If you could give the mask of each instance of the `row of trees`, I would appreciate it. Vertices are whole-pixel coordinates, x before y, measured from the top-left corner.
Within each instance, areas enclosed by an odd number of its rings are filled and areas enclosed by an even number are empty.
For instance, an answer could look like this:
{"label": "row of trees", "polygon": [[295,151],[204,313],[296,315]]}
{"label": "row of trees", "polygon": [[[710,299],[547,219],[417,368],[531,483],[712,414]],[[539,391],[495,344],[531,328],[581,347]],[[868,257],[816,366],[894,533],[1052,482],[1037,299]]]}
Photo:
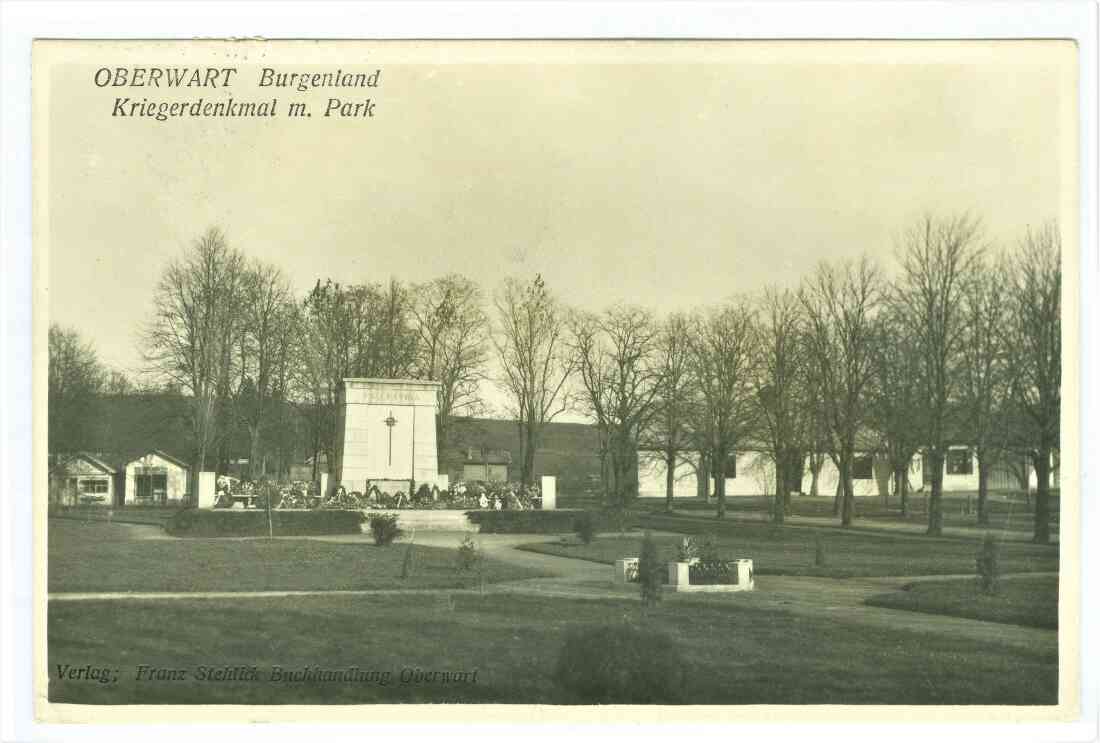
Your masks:
{"label": "row of trees", "polygon": [[903,510],[907,510],[908,469],[915,454],[926,452],[930,478],[928,534],[941,534],[944,460],[950,444],[968,444],[978,459],[978,522],[988,523],[988,479],[993,464],[1008,452],[1029,454],[1037,475],[1035,540],[1048,542],[1050,463],[1058,444],[1060,405],[1060,237],[1054,223],[1027,232],[1013,252],[996,252],[985,240],[980,222],[967,214],[942,218],[927,216],[902,235],[897,250],[901,271],[890,281],[871,258],[822,264],[795,289],[767,288],[761,295],[659,320],[642,307],[616,306],[599,313],[571,313],[562,367],[571,362],[579,382],[579,404],[600,430],[601,454],[609,463],[609,491],[620,505],[630,497],[638,448],[660,451],[667,472],[666,493],[671,508],[674,470],[686,452],[698,455],[698,466],[715,479],[717,516],[724,516],[726,464],[739,448],[763,451],[775,468],[775,520],[783,521],[791,491],[799,488],[807,455],[814,480],[825,457],[832,458],[840,474],[836,505],[843,525],[850,525],[854,514],[853,465],[858,454],[872,448],[887,455]]}
{"label": "row of trees", "polygon": [[[841,475],[836,506],[844,526],[853,520],[852,468],[857,453],[873,447],[887,457],[905,510],[908,466],[917,451],[926,451],[932,474],[928,533],[940,533],[943,462],[949,443],[967,443],[979,459],[979,521],[986,522],[988,469],[1005,450],[1029,452],[1037,472],[1036,539],[1048,539],[1049,462],[1058,441],[1060,402],[1060,239],[1056,224],[1027,232],[1015,250],[1000,253],[987,244],[979,221],[968,215],[923,218],[900,236],[896,250],[900,269],[891,281],[871,258],[820,264],[797,288],[768,287],[759,294],[661,318],[642,306],[618,305],[596,312],[567,308],[538,275],[528,283],[508,278],[489,299],[474,281],[454,274],[419,285],[397,282],[349,285],[319,281],[305,297],[297,297],[279,267],[247,258],[213,228],[163,272],[141,343],[150,378],[185,393],[196,470],[207,469],[213,456],[222,462],[229,433],[244,425],[250,439],[250,466],[260,469],[278,429],[302,428],[306,449],[334,461],[337,388],[345,377],[419,378],[440,381],[438,439],[447,444],[453,417],[484,411],[483,388],[491,380],[507,394],[507,415],[517,422],[521,481],[531,483],[545,426],[566,411],[581,411],[596,425],[608,499],[622,507],[637,493],[638,449],[655,450],[666,463],[669,504],[676,465],[689,458],[716,487],[718,517],[724,516],[726,465],[740,448],[761,450],[775,466],[775,520],[783,519],[808,457],[814,484],[824,460],[831,457]],[[75,374],[90,352],[73,333],[50,330],[51,450],[63,448],[53,435],[77,430],[60,417],[80,417],[76,401],[101,393],[109,384],[102,368]]]}

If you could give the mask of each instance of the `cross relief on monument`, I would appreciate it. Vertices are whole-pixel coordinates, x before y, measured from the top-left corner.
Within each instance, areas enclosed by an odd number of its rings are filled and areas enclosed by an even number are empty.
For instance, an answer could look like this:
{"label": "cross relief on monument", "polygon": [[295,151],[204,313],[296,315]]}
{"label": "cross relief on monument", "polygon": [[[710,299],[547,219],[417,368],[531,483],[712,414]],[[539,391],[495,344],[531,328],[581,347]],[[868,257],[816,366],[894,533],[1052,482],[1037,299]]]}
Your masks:
{"label": "cross relief on monument", "polygon": [[392,466],[393,440],[393,427],[397,422],[393,415],[392,410],[391,410],[388,417],[384,421],[389,430],[388,437],[388,465]]}

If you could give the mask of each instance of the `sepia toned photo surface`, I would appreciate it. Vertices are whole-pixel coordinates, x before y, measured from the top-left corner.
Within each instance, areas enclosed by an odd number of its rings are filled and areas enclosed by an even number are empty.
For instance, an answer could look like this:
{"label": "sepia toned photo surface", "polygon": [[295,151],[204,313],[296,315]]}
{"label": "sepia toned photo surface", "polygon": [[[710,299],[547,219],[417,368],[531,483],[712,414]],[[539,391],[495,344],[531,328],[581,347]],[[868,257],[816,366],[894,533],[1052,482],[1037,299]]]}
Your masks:
{"label": "sepia toned photo surface", "polygon": [[1054,721],[1072,718],[1079,702],[1078,236],[1078,49],[1072,41],[40,41],[33,44],[36,699],[39,718],[54,722],[350,719],[482,719],[487,713],[555,719],[797,720],[802,719]]}

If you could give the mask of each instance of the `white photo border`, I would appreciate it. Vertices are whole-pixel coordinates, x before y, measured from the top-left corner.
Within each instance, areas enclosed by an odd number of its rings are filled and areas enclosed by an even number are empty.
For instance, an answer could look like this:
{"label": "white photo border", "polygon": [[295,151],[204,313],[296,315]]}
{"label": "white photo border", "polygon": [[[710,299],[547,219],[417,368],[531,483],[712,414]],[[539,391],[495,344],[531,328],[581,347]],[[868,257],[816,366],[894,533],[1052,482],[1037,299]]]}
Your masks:
{"label": "white photo border", "polygon": [[[131,39],[241,38],[396,39],[585,39],[589,38],[772,39],[1074,39],[1079,51],[1080,324],[1079,328],[1081,535],[1096,534],[1098,519],[1095,459],[1085,454],[1099,451],[1097,390],[1087,381],[1099,379],[1097,304],[1097,7],[1092,2],[740,2],[736,3],[608,2],[453,2],[271,3],[239,1],[218,3],[170,2],[7,2],[0,6],[2,81],[0,104],[0,146],[3,156],[0,198],[3,250],[0,254],[0,395],[0,529],[0,584],[3,588],[0,634],[3,658],[0,709],[0,740],[109,740],[154,735],[164,740],[192,739],[197,735],[241,735],[239,726],[59,726],[34,723],[32,702],[31,481],[32,416],[31,149],[31,40],[38,38]],[[1086,629],[1099,623],[1095,594],[1082,592],[1081,689],[1082,718],[1077,723],[925,725],[739,725],[735,732],[711,726],[667,726],[640,732],[645,736],[732,734],[748,739],[805,736],[832,739],[908,739],[1089,740],[1097,734],[1096,633]],[[636,726],[528,725],[473,725],[446,731],[449,737],[557,739],[563,735],[640,735]],[[1081,587],[1097,584],[1097,547],[1089,539],[1081,539]],[[369,729],[372,735],[439,735],[439,726],[384,725]],[[268,724],[261,734],[272,739],[299,738],[306,730],[299,724]],[[362,736],[363,726],[310,726],[316,734],[335,737]]]}

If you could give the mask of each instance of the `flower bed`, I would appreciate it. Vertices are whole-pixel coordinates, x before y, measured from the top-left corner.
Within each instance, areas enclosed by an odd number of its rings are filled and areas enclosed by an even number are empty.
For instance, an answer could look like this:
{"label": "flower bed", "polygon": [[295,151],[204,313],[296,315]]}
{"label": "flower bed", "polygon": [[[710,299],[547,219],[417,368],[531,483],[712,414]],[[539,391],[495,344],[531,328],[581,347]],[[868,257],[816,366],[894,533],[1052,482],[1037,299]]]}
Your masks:
{"label": "flower bed", "polygon": [[421,484],[415,493],[401,492],[389,493],[372,484],[366,492],[348,491],[341,487],[327,495],[321,495],[314,483],[296,482],[282,483],[270,481],[255,484],[219,477],[218,497],[214,508],[228,508],[241,501],[248,507],[266,509],[268,497],[274,510],[441,510],[528,511],[541,509],[542,498],[538,485],[526,486],[516,483],[475,481],[457,482],[447,489]]}

